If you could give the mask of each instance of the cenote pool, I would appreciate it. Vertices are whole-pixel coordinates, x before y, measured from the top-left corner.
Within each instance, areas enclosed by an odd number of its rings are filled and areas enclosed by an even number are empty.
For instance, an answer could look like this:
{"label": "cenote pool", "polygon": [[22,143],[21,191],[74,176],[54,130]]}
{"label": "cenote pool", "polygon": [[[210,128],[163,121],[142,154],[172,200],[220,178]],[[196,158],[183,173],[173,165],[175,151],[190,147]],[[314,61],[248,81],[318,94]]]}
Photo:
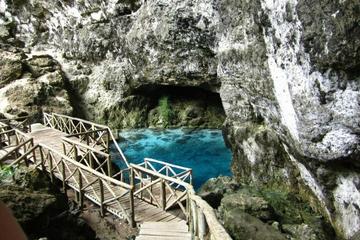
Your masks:
{"label": "cenote pool", "polygon": [[[222,175],[231,176],[230,168],[231,156],[231,151],[226,147],[220,130],[204,129],[200,130],[178,129],[157,130],[147,129],[138,129],[136,130],[128,130],[120,132],[120,135],[123,140],[119,140],[119,144],[129,162],[134,163],[141,163],[145,157],[147,157],[191,168],[193,169],[193,184],[196,190],[210,178]],[[118,159],[114,162],[121,167],[121,163]]]}

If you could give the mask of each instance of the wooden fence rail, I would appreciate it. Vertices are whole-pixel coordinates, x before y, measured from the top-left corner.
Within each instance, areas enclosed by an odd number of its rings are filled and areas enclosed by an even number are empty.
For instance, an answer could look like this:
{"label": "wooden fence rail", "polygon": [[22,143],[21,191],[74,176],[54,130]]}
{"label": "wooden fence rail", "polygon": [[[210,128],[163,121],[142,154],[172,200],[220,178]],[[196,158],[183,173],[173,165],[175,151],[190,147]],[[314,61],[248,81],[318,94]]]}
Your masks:
{"label": "wooden fence rail", "polygon": [[109,153],[110,151],[109,147],[111,143],[114,145],[117,155],[119,155],[121,161],[122,161],[128,166],[130,166],[124,154],[118,144],[110,128],[107,126],[95,123],[81,119],[59,114],[54,113],[50,114],[46,113],[43,113],[43,119],[44,125],[61,131],[67,133],[71,136],[80,138],[90,142],[94,146],[95,143],[100,143],[106,150],[105,152]]}
{"label": "wooden fence rail", "polygon": [[[209,204],[196,194],[191,184],[185,182],[180,179],[164,175],[156,171],[151,170],[138,165],[131,164],[131,169],[134,173],[132,175],[132,181],[136,181],[135,177],[137,176],[143,180],[145,179],[143,187],[135,191],[136,196],[149,201],[149,195],[154,201],[159,200],[155,204],[164,209],[168,209],[176,205],[178,205],[185,215],[189,225],[189,229],[195,238],[203,239],[226,240],[230,240],[232,239],[221,224],[217,218],[215,212]],[[155,199],[149,192],[151,187],[161,183],[160,191],[160,199]],[[172,186],[175,184],[183,186],[184,192],[176,192]],[[144,197],[138,195],[145,190],[148,194],[148,195]],[[184,198],[186,201],[186,207],[183,206]],[[172,197],[174,201],[169,202],[167,201]],[[170,196],[166,196],[169,191]]]}

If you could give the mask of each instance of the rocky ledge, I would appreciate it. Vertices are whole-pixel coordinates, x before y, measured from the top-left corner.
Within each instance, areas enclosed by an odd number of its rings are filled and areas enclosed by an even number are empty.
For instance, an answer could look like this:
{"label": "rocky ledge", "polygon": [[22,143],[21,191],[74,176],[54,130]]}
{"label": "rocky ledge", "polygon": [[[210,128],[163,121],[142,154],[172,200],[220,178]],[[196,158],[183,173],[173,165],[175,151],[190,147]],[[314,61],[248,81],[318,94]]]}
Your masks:
{"label": "rocky ledge", "polygon": [[308,203],[302,201],[300,197],[293,192],[283,191],[277,189],[263,188],[259,188],[252,186],[237,184],[231,177],[220,177],[215,179],[211,179],[203,185],[198,193],[217,210],[219,217],[223,222],[224,226],[232,237],[236,240],[244,240],[248,239],[261,240],[284,240],[288,239],[295,240],[329,240],[335,238],[335,233],[332,229],[331,224],[323,217],[312,210]]}
{"label": "rocky ledge", "polygon": [[111,217],[101,218],[98,209],[87,202],[84,209],[80,210],[72,199],[70,190],[68,194],[69,198],[58,190],[57,186],[51,184],[47,175],[33,168],[20,168],[13,171],[5,168],[0,170],[0,201],[4,202],[12,211],[15,217],[23,229],[29,239],[54,239],[63,240],[67,239],[82,240],[101,239],[105,240],[114,239],[128,239],[135,235],[136,231],[127,226],[125,223]]}

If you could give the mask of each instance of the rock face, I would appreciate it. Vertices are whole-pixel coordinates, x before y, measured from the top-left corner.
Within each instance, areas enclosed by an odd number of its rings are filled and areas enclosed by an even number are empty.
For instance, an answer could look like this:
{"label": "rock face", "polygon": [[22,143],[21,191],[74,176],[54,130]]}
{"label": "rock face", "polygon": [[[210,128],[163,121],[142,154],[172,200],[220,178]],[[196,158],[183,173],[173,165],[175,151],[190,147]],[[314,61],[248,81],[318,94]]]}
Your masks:
{"label": "rock face", "polygon": [[65,78],[60,66],[51,56],[43,55],[28,57],[22,50],[17,48],[7,47],[7,50],[0,50],[0,55],[3,56],[0,63],[1,67],[0,74],[0,98],[1,102],[0,106],[0,110],[6,117],[12,117],[30,115],[36,115],[44,111],[55,111],[61,113],[72,114],[72,107],[70,103],[70,97],[66,88],[66,83]]}
{"label": "rock face", "polygon": [[55,185],[51,184],[46,174],[34,169],[21,168],[14,171],[13,176],[2,177],[0,180],[0,200],[4,202],[12,211],[15,217],[23,229],[29,239],[37,239],[41,238],[56,239],[96,239],[94,231],[81,219],[69,212],[67,200],[64,195],[60,193]]}
{"label": "rock face", "polygon": [[[24,112],[34,112],[38,105],[45,109],[70,112],[73,105],[77,114],[99,122],[105,122],[115,127],[139,127],[159,124],[162,120],[156,110],[158,101],[164,93],[163,86],[170,86],[184,92],[184,87],[220,94],[220,100],[226,115],[224,130],[227,140],[233,151],[233,173],[238,182],[256,185],[267,185],[295,191],[333,225],[339,237],[348,239],[360,230],[359,154],[360,110],[359,106],[360,72],[359,28],[360,6],[357,0],[334,1],[322,0],[316,2],[305,0],[253,0],[182,0],[168,1],[162,0],[132,1],[99,0],[94,2],[81,0],[52,2],[39,0],[25,1],[0,0],[0,40],[4,49],[17,48],[29,55],[7,50],[1,52],[0,89],[1,102],[0,112],[15,115]],[[193,108],[186,111],[185,124],[201,124],[195,115],[206,110]],[[18,86],[26,86],[21,103]]]}

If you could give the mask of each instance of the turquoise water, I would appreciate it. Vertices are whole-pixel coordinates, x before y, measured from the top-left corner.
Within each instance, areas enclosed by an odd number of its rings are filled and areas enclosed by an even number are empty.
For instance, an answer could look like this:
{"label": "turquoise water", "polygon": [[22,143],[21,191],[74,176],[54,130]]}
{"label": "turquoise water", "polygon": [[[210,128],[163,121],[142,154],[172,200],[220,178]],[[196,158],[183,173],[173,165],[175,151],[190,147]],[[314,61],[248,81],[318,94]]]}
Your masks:
{"label": "turquoise water", "polygon": [[[145,157],[151,158],[186,167],[193,168],[193,186],[197,189],[206,181],[210,178],[222,175],[230,176],[231,151],[226,147],[220,130],[211,130],[207,129],[199,130],[177,129],[163,130],[141,129],[133,130],[121,131],[120,136],[125,139],[119,140],[119,144],[129,162],[134,163],[141,163]],[[120,160],[114,162],[121,166]]]}

